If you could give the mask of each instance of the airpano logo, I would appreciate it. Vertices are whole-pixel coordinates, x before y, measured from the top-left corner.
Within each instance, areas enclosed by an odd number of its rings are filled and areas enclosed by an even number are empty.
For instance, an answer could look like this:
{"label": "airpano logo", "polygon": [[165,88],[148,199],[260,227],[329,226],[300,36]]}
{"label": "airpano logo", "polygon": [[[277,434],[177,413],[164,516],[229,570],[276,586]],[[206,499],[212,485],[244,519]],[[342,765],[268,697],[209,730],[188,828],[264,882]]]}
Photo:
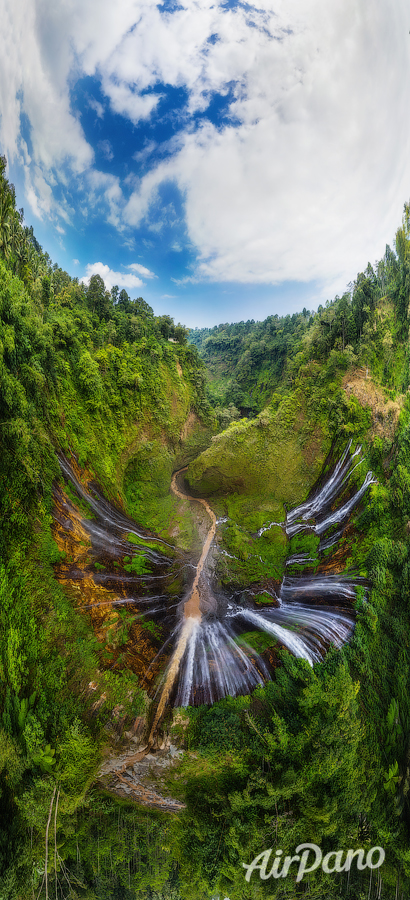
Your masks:
{"label": "airpano logo", "polygon": [[282,860],[283,853],[281,849],[276,850],[272,865],[268,872],[268,868],[270,864],[273,847],[261,853],[249,864],[242,864],[247,871],[245,877],[248,883],[253,873],[259,870],[261,880],[284,878],[289,874],[294,875],[296,870],[290,871],[291,866],[298,863],[296,882],[300,882],[306,874],[313,872],[321,866],[324,873],[328,874],[337,873],[350,870],[354,860],[359,871],[367,868],[376,869],[381,866],[385,858],[385,850],[378,846],[371,848],[366,855],[364,849],[332,851],[323,856],[322,852],[319,846],[313,843],[304,843],[296,847],[295,856],[287,856]]}

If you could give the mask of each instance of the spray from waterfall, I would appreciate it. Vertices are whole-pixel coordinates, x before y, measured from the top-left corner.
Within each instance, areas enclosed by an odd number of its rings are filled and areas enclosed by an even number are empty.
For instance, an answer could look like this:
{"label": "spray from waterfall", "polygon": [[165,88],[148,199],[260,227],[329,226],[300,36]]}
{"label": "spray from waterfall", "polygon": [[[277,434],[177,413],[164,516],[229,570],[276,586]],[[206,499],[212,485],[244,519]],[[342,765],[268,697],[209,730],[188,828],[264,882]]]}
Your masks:
{"label": "spray from waterfall", "polygon": [[[322,660],[331,644],[339,649],[350,638],[354,628],[354,603],[359,579],[347,574],[302,574],[293,577],[285,576],[275,605],[250,608],[248,599],[245,605],[228,605],[220,618],[200,618],[200,577],[215,531],[216,520],[213,516],[213,527],[207,537],[191,593],[185,606],[185,615],[198,614],[195,624],[188,618],[183,626],[171,661],[152,730],[153,735],[175,685],[174,702],[178,707],[200,702],[210,704],[225,696],[248,693],[271,676],[263,659],[241,636],[249,630],[271,635],[294,655],[312,665]],[[355,489],[349,499],[337,505],[338,497],[343,498],[353,473],[361,463],[359,447],[350,455],[350,443],[336,464],[303,504],[288,512],[285,523],[268,523],[257,534],[279,524],[289,537],[301,531],[311,530],[321,537],[318,553],[338,542],[353,511],[375,479],[369,471],[359,487]],[[288,563],[308,566],[313,562],[308,555],[289,557]],[[337,523],[341,526],[335,534],[327,534]]]}
{"label": "spray from waterfall", "polygon": [[[249,693],[270,678],[274,661],[270,651],[277,643],[312,666],[323,659],[330,646],[340,647],[350,638],[354,628],[354,604],[357,586],[364,581],[349,573],[313,572],[312,565],[317,563],[306,553],[294,553],[287,558],[287,574],[283,578],[280,590],[262,592],[270,596],[271,603],[256,603],[251,589],[242,591],[239,598],[218,601],[212,594],[206,572],[207,563],[219,521],[205,499],[194,499],[183,491],[176,472],[170,485],[175,496],[182,500],[202,504],[210,520],[192,585],[183,604],[182,616],[177,627],[170,631],[162,647],[155,653],[143,671],[148,682],[173,642],[174,646],[158,695],[159,699],[149,737],[149,747],[154,745],[156,732],[170,702],[183,707],[193,704],[211,704],[222,697]],[[175,614],[175,600],[171,605],[167,593],[162,593],[166,574],[172,561],[160,549],[160,541],[137,527],[126,515],[103,498],[94,487],[86,491],[70,465],[62,456],[60,463],[62,470],[94,514],[95,520],[84,519],[66,499],[54,517],[61,528],[69,528],[70,516],[90,539],[94,553],[107,560],[143,553],[154,573],[125,573],[99,569],[92,577],[100,592],[92,604],[84,604],[83,608],[89,610],[133,606],[136,620],[163,615],[165,608],[169,623]],[[306,501],[288,512],[284,522],[267,522],[258,532],[259,537],[270,528],[281,527],[289,539],[299,532],[314,532],[320,539],[316,556],[321,560],[325,551],[338,544],[351,518],[353,512],[375,480],[371,471],[353,488],[352,475],[361,464],[360,447],[350,454],[350,443],[339,459],[311,492]],[[103,590],[120,591],[105,602]],[[137,537],[137,544],[127,541],[128,532]],[[143,594],[141,585],[151,586],[150,595]],[[159,594],[152,590],[152,582],[158,582]],[[265,644],[257,637],[264,634],[269,637]],[[303,570],[298,575],[294,571],[297,566]]]}
{"label": "spray from waterfall", "polygon": [[[164,713],[187,647],[189,647],[185,669],[186,676],[192,681],[195,653],[195,645],[201,618],[199,582],[215,533],[217,520],[213,511],[205,500],[200,499],[196,501],[204,506],[211,520],[211,526],[208,532],[196,570],[194,581],[188,597],[184,605],[184,622],[179,639],[171,659],[151,730],[149,740],[152,746],[156,729]],[[171,483],[171,489],[176,496],[185,500],[187,496],[178,489],[177,476],[186,469],[183,469],[174,474]]]}
{"label": "spray from waterfall", "polygon": [[181,661],[184,655],[188,642],[198,626],[199,622],[198,618],[188,617],[184,622],[180,637],[170,662],[165,682],[158,705],[148,741],[150,747],[154,742],[157,727],[163,716],[173,687],[179,671]]}

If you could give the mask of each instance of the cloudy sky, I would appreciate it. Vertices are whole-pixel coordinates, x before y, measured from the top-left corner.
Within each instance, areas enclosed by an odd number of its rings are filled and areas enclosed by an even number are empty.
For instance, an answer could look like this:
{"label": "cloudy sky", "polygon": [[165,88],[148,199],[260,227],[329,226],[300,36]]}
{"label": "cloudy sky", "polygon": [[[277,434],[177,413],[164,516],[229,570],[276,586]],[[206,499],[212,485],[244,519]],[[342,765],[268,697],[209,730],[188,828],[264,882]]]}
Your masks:
{"label": "cloudy sky", "polygon": [[82,279],[98,271],[110,288],[114,283],[147,300],[158,314],[167,312],[191,327],[309,309],[343,291],[358,272],[383,255],[386,242],[393,243],[405,200],[410,198],[410,12],[406,0],[260,0],[256,3],[231,0],[17,0],[0,0],[0,149],[9,159],[9,176],[16,186],[17,200],[45,250],[66,270]]}

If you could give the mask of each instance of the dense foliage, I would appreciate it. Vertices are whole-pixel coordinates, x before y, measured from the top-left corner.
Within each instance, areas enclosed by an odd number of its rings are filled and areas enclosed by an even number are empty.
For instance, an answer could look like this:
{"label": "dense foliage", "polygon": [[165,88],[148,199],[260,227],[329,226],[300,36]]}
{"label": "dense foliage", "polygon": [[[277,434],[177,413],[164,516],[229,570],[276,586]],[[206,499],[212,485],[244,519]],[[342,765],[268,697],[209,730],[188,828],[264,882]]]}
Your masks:
{"label": "dense foliage", "polygon": [[[233,482],[242,467],[245,479],[235,502],[236,519],[249,528],[255,527],[250,501],[262,505],[268,494],[291,473],[286,489],[290,494],[296,482],[282,440],[305,447],[306,436],[316,431],[318,448],[343,435],[360,439],[379,482],[371,488],[368,504],[355,523],[356,537],[348,537],[348,560],[373,584],[370,602],[359,597],[353,641],[313,670],[284,654],[274,681],[247,698],[223,701],[210,709],[191,710],[187,739],[199,758],[186,764],[188,809],[178,837],[187,897],[213,886],[231,898],[300,896],[307,890],[317,897],[350,896],[408,896],[409,860],[410,711],[408,693],[410,654],[408,635],[408,542],[410,525],[409,386],[409,210],[406,204],[394,254],[388,247],[382,261],[359,275],[349,291],[316,312],[204,329],[190,335],[210,369],[209,396],[222,425],[264,407],[255,421],[234,421],[190,467],[192,485],[215,491],[219,503],[230,473]],[[272,845],[291,855],[302,840],[314,841],[326,850],[382,845],[387,857],[379,876],[359,872],[329,876],[316,872],[308,884],[295,885],[293,879],[262,881],[256,872],[247,886],[240,868]],[[272,429],[269,459],[261,443],[261,431]],[[197,880],[194,888],[188,873],[194,856]],[[275,470],[275,453],[285,462]]]}
{"label": "dense foliage", "polygon": [[[25,900],[29,897],[143,900],[207,900],[217,894],[236,900],[308,896],[320,898],[408,897],[410,882],[410,703],[409,699],[410,529],[410,431],[408,321],[410,282],[410,216],[407,204],[395,245],[374,268],[369,265],[346,294],[311,313],[197,330],[189,334],[167,316],[157,317],[141,297],[132,301],[124,290],[107,291],[99,275],[87,287],[51,263],[18,211],[2,158],[0,162],[0,732],[0,900]],[[378,481],[344,545],[345,558],[372,583],[371,601],[359,596],[353,641],[312,669],[282,649],[274,680],[248,697],[228,698],[209,708],[190,709],[184,725],[174,725],[174,735],[188,750],[169,786],[187,805],[178,816],[155,815],[91,790],[116,704],[125,703],[131,685],[137,706],[144,694],[127,673],[105,672],[95,635],[55,579],[53,565],[61,558],[51,532],[52,486],[59,473],[56,451],[62,449],[95,474],[111,499],[122,500],[137,520],[165,533],[169,507],[168,489],[171,470],[203,450],[214,422],[210,401],[223,431],[193,466],[199,477],[220,477],[219,498],[237,524],[227,524],[224,544],[240,558],[236,579],[259,576],[249,558],[245,524],[255,530],[275,474],[273,463],[262,481],[260,461],[280,433],[275,466],[285,459],[286,442],[298,441],[304,462],[287,468],[279,500],[285,500],[290,489],[307,490],[318,458],[333,440],[360,439]],[[386,863],[371,883],[369,871],[327,876],[320,871],[296,886],[291,878],[263,881],[256,873],[247,884],[242,866],[270,846],[291,854],[306,839],[318,843],[325,851],[380,845],[386,849]],[[195,424],[187,458],[181,456],[181,430],[190,414]],[[246,456],[246,478],[240,491],[231,493],[229,479]],[[363,379],[363,398],[346,394],[344,379],[357,374]],[[86,688],[96,677],[106,701],[99,714]],[[279,567],[285,551],[265,537],[271,567]],[[211,371],[206,399],[205,370],[193,343]],[[211,463],[217,453],[220,466],[217,475]],[[375,384],[384,402],[373,399]]]}
{"label": "dense foliage", "polygon": [[[282,668],[277,670],[275,680],[254,692],[253,698],[228,699],[212,707],[189,710],[188,745],[200,755],[192,762],[185,762],[188,808],[178,836],[182,878],[186,879],[186,896],[192,897],[215,884],[230,898],[303,896],[308,886],[261,880],[256,872],[247,886],[240,868],[270,846],[292,856],[297,845],[307,840],[317,843],[326,852],[347,848],[383,846],[387,857],[380,873],[383,885],[382,897],[393,897],[400,887],[407,897],[409,870],[410,705],[409,701],[410,651],[408,632],[408,556],[410,465],[410,409],[405,410],[396,442],[383,450],[382,441],[375,441],[369,457],[380,482],[372,488],[371,500],[357,523],[358,532],[351,560],[374,582],[370,602],[359,598],[354,639],[341,651],[328,654],[324,663],[311,670],[306,663],[282,653]],[[326,876],[320,872],[311,877],[309,890],[319,898],[373,896],[368,872]],[[373,881],[374,897],[380,886]],[[197,872],[193,887],[192,868]]]}
{"label": "dense foliage", "polygon": [[346,293],[312,312],[305,309],[300,313],[283,316],[270,316],[262,322],[249,321],[191,330],[189,339],[198,349],[210,372],[209,395],[223,427],[241,414],[258,413],[272,398],[272,394],[294,383],[295,373],[304,362],[332,360],[334,370],[340,364],[346,368],[353,365],[370,367],[373,376],[390,388],[404,392],[410,384],[409,357],[406,338],[408,331],[408,302],[410,286],[409,251],[409,212],[406,204],[403,223],[396,236],[397,256],[387,245],[384,257],[373,268],[369,263],[365,271],[359,274]]}
{"label": "dense foliage", "polygon": [[[56,450],[75,455],[81,465],[89,465],[109,495],[118,500],[127,466],[129,446],[149,437],[166,445],[171,467],[180,447],[180,431],[188,415],[209,421],[209,411],[204,396],[204,367],[193,348],[186,344],[186,330],[167,316],[156,317],[142,297],[132,301],[124,290],[107,291],[100,276],[93,276],[88,287],[53,265],[23,221],[23,211],[16,211],[14,190],[5,177],[5,159],[0,159],[0,743],[0,898],[15,898],[43,892],[47,822],[51,814],[73,831],[72,817],[83,804],[100,759],[101,736],[116,703],[126,703],[131,688],[136,709],[141,692],[127,673],[100,672],[103,656],[87,621],[77,613],[54,577],[53,566],[61,558],[51,533],[52,486],[59,473]],[[102,716],[91,717],[85,687],[96,678],[105,701]],[[51,863],[57,872],[64,865],[60,856]],[[60,871],[58,884],[65,882]]]}

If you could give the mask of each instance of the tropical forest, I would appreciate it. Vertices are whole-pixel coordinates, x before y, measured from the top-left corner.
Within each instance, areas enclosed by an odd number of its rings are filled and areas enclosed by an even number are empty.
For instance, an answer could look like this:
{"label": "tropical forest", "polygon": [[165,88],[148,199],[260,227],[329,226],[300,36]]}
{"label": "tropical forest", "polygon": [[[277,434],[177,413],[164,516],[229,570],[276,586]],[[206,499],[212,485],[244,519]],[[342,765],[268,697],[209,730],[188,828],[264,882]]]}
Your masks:
{"label": "tropical forest", "polygon": [[[410,896],[410,209],[406,203],[393,248],[353,277],[347,291],[316,310],[190,330],[115,286],[108,291],[100,274],[83,283],[54,264],[25,222],[1,157],[0,172],[0,900],[294,900],[305,897],[311,900],[401,900]],[[304,848],[320,847],[322,866],[309,859],[302,878],[297,864]]]}

